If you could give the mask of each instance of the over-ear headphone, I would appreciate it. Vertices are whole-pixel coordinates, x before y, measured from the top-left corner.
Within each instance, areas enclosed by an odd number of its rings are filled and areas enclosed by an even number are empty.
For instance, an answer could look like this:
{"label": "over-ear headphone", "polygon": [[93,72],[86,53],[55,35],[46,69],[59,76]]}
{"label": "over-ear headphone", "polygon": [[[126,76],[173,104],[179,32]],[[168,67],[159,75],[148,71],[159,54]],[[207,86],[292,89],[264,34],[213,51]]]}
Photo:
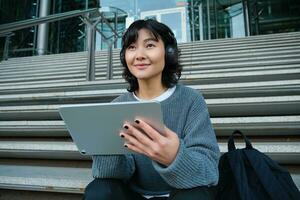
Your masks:
{"label": "over-ear headphone", "polygon": [[178,50],[176,38],[175,38],[173,33],[171,31],[167,34],[170,36],[170,42],[169,40],[167,45],[166,43],[165,52],[165,59],[166,65],[173,65],[178,63]]}

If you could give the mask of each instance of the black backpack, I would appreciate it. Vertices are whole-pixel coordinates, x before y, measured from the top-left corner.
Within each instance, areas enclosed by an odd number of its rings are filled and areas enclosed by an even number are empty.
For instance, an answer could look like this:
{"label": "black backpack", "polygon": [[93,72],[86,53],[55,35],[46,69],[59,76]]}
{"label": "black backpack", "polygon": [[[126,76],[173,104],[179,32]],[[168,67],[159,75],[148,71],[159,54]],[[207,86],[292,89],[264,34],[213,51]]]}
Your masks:
{"label": "black backpack", "polygon": [[[251,142],[238,130],[233,132],[228,141],[228,152],[223,154],[220,159],[219,166],[219,174],[220,172],[219,182],[216,188],[217,192],[216,197],[217,200],[300,200],[300,194],[289,173],[266,155],[253,148]],[[234,135],[238,134],[241,135],[246,143],[246,147],[242,149],[236,149],[234,142]]]}

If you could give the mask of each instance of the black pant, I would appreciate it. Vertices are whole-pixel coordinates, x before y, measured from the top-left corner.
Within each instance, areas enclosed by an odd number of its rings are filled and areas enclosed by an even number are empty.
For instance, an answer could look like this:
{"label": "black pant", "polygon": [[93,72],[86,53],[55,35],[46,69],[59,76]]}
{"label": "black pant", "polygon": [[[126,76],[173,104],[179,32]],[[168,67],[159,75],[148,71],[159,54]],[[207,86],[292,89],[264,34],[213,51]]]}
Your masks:
{"label": "black pant", "polygon": [[[131,190],[123,181],[116,179],[95,179],[86,187],[83,199],[86,200],[147,200],[143,196]],[[172,190],[169,197],[156,197],[150,199],[161,200],[214,200],[213,190],[211,188],[203,186],[204,187],[198,187],[190,189],[176,189]]]}

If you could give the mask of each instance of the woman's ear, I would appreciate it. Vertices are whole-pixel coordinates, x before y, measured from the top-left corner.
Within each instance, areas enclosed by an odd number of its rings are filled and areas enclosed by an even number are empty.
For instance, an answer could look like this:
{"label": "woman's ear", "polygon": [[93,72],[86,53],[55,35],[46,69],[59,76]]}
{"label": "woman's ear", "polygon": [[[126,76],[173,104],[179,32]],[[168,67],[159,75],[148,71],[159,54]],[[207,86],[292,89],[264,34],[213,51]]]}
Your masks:
{"label": "woman's ear", "polygon": [[125,48],[123,47],[120,52],[120,58],[121,64],[125,67],[126,66],[125,53]]}

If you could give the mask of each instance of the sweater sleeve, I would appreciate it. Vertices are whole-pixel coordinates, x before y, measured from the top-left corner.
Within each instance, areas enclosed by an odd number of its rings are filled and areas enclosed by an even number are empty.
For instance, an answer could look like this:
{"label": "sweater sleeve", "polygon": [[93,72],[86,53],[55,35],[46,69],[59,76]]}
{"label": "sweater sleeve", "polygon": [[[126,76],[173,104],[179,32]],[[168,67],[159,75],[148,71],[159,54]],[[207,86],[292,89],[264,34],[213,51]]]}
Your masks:
{"label": "sweater sleeve", "polygon": [[97,155],[99,156],[93,156],[92,174],[94,178],[113,178],[127,180],[132,176],[135,170],[134,159],[132,155],[110,155],[106,156],[102,155]]}
{"label": "sweater sleeve", "polygon": [[[93,161],[92,168],[92,174],[94,178],[112,178],[126,180],[130,179],[133,174],[135,170],[135,163],[134,159],[132,155],[128,154],[129,155],[98,155],[92,156]],[[119,102],[123,101],[123,96],[120,96],[115,99],[111,102]]]}
{"label": "sweater sleeve", "polygon": [[175,159],[169,166],[165,167],[154,161],[153,162],[153,166],[167,183],[174,188],[182,189],[200,186],[204,186],[216,185],[218,181],[218,164],[220,153],[215,134],[211,124],[210,117],[204,100],[202,96],[197,96],[194,100],[189,110],[186,124],[181,137],[179,149]]}

